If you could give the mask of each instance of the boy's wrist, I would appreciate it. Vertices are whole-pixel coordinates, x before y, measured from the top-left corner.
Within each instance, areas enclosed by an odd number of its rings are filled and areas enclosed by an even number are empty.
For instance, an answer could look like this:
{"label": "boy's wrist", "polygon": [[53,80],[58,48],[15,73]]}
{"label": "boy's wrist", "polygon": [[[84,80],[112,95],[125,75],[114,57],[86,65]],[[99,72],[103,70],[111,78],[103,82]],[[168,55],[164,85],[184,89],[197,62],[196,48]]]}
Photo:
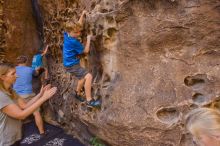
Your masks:
{"label": "boy's wrist", "polygon": [[91,35],[89,35],[88,34],[87,39],[91,40]]}
{"label": "boy's wrist", "polygon": [[81,13],[84,15],[88,12],[85,10]]}

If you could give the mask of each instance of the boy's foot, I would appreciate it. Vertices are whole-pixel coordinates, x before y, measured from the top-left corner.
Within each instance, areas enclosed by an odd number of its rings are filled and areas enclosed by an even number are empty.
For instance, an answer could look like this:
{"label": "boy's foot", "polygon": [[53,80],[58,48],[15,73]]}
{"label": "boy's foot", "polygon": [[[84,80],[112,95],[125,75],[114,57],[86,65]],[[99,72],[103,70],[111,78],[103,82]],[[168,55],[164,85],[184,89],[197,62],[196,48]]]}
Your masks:
{"label": "boy's foot", "polygon": [[84,98],[80,95],[76,92],[78,91],[75,91],[75,98],[79,100],[80,102],[84,102],[85,100],[85,98]]}
{"label": "boy's foot", "polygon": [[100,107],[101,105],[101,104],[100,100],[96,100],[92,99],[92,100],[86,102],[87,106],[92,107]]}
{"label": "boy's foot", "polygon": [[41,138],[45,137],[49,135],[49,131],[45,131],[44,133],[40,134],[40,136]]}

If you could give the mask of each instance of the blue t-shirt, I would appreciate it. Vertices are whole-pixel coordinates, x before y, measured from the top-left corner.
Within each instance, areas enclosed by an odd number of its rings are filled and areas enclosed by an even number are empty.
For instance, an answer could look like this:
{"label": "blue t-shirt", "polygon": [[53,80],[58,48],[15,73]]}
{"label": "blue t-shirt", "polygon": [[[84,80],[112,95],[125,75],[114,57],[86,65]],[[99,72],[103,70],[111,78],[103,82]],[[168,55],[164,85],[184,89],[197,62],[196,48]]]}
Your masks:
{"label": "blue t-shirt", "polygon": [[83,45],[75,38],[68,35],[67,32],[64,32],[64,36],[63,51],[63,65],[66,67],[70,67],[74,65],[79,64],[80,60],[80,59],[76,56],[83,53],[84,49]]}
{"label": "blue t-shirt", "polygon": [[43,66],[42,55],[41,54],[38,54],[34,55],[32,62],[32,67],[35,71],[36,68],[41,67]]}
{"label": "blue t-shirt", "polygon": [[32,86],[32,75],[34,74],[35,70],[30,67],[26,66],[17,66],[16,69],[16,73],[18,77],[16,80],[16,81],[13,86],[13,88],[19,96],[20,95],[24,95],[33,93]]}

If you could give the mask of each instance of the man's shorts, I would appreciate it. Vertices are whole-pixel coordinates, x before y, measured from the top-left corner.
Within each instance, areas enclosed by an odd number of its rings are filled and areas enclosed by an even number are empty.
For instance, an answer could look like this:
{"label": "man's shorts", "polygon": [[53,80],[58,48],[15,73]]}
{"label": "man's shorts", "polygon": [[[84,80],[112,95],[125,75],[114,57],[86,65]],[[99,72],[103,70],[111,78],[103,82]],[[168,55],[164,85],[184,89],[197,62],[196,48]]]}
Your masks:
{"label": "man's shorts", "polygon": [[[27,103],[37,94],[34,93],[29,93],[31,94],[19,95],[21,97],[25,100],[26,104]],[[37,108],[37,110],[35,111],[40,111],[40,108],[41,107]]]}
{"label": "man's shorts", "polygon": [[71,67],[65,67],[66,71],[72,74],[78,79],[80,80],[81,79],[85,77],[86,75],[87,73],[88,75],[88,71],[84,68],[82,67],[78,64],[76,65],[75,65]]}

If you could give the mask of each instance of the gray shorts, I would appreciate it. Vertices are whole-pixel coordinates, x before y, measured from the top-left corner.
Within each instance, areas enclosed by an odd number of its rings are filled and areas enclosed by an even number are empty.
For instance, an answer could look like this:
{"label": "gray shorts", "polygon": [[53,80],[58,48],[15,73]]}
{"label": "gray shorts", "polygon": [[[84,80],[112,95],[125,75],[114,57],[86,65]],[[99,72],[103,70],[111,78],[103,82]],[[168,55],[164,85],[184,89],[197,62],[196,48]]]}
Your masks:
{"label": "gray shorts", "polygon": [[[22,97],[25,101],[27,103],[35,96],[37,95],[34,93],[29,93],[31,94],[21,95],[18,96]],[[37,109],[35,112],[38,111],[40,111],[40,107],[38,108]]]}
{"label": "gray shorts", "polygon": [[26,100],[29,101],[37,94],[33,93],[29,93],[31,94],[20,95],[18,95]]}
{"label": "gray shorts", "polygon": [[75,65],[71,67],[65,67],[66,71],[72,74],[78,79],[80,80],[81,79],[85,77],[86,75],[87,73],[88,75],[88,71],[84,68],[82,67],[78,64],[76,65]]}

